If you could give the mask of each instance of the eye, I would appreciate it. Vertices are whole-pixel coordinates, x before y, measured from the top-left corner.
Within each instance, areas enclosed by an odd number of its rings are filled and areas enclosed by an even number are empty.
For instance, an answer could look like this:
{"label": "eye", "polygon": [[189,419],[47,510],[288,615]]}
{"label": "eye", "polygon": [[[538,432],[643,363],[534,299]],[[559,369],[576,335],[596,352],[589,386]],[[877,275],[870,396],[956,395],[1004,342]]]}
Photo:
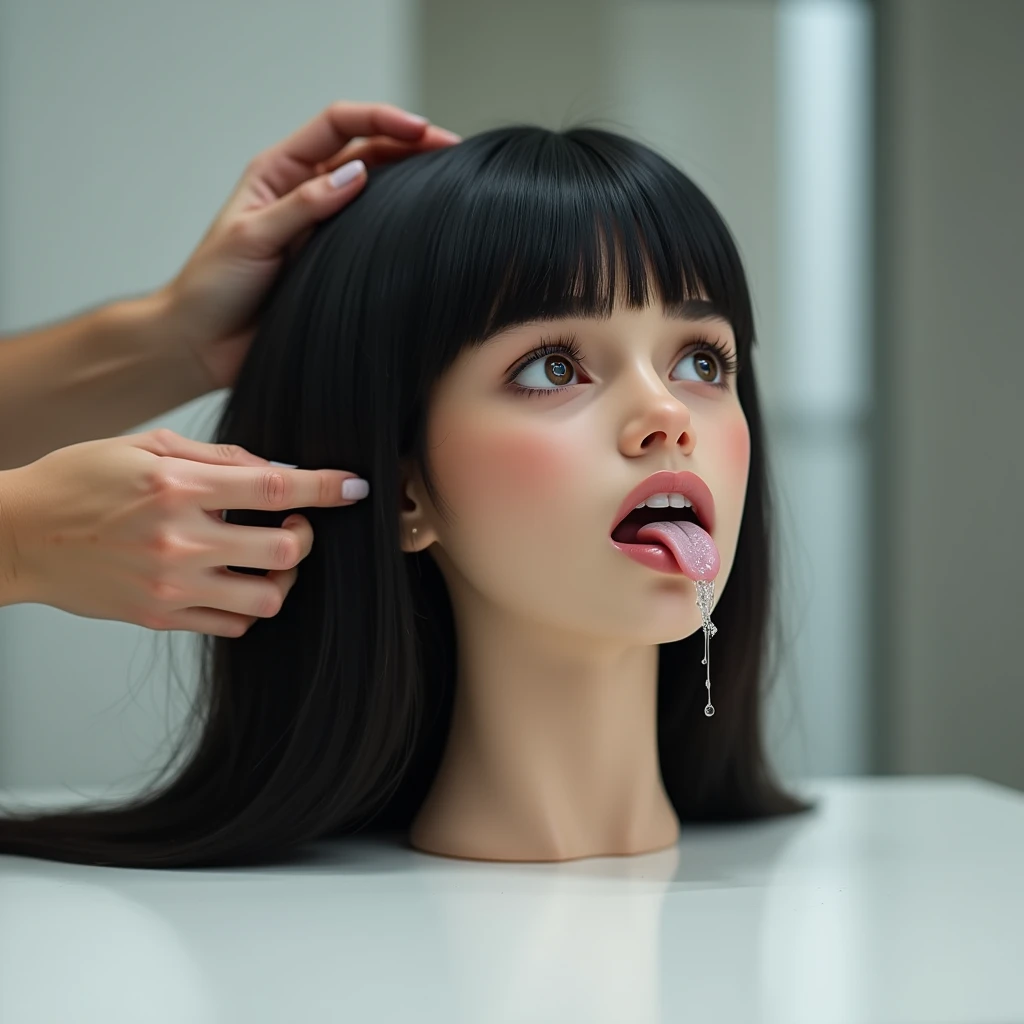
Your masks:
{"label": "eye", "polygon": [[545,385],[566,386],[576,382],[573,378],[575,372],[573,362],[564,354],[553,354],[535,358],[517,374],[515,380],[518,385],[525,388],[537,388],[544,389]]}
{"label": "eye", "polygon": [[693,367],[697,375],[696,378],[690,378],[702,383],[717,384],[716,377],[723,372],[719,357],[702,349],[687,354],[680,360],[680,364],[688,364]]}
{"label": "eye", "polygon": [[516,393],[526,396],[554,393],[579,381],[573,379],[574,365],[582,360],[582,352],[576,335],[568,335],[546,342],[523,357],[510,372],[506,382],[508,387]]}

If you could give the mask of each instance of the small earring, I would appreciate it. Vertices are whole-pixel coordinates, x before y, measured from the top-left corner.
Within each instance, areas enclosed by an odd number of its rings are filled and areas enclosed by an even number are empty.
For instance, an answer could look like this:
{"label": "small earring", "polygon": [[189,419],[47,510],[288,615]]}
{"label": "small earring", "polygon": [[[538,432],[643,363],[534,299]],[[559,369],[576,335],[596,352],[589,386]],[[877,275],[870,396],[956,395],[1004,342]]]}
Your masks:
{"label": "small earring", "polygon": [[711,703],[710,688],[709,640],[717,633],[717,629],[709,618],[714,599],[714,580],[695,580],[698,598],[697,603],[702,613],[702,628],[704,633],[705,647],[704,658],[701,663],[707,666],[706,686],[708,693],[708,702],[704,710],[706,717],[714,716],[714,708]]}

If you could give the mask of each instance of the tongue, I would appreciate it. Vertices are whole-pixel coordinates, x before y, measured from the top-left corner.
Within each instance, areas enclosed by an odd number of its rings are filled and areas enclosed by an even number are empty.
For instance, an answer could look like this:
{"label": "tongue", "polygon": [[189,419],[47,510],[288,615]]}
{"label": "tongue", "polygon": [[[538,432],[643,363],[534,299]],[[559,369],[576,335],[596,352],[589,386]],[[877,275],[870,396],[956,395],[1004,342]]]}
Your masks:
{"label": "tongue", "polygon": [[636,536],[636,540],[660,543],[672,554],[682,572],[692,580],[712,580],[717,576],[720,566],[719,552],[710,535],[696,523],[684,520],[677,522],[666,521],[647,524],[640,528]]}

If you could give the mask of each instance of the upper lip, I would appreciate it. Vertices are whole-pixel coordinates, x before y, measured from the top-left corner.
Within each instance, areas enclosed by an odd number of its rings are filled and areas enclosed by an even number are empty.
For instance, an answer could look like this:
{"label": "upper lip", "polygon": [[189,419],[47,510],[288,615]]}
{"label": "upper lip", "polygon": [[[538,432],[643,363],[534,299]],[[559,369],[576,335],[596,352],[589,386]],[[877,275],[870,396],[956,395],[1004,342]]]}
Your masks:
{"label": "upper lip", "polygon": [[713,496],[708,486],[697,474],[688,471],[674,472],[664,470],[652,474],[631,490],[621,503],[612,524],[610,532],[614,532],[617,527],[638,504],[657,493],[681,493],[692,502],[694,512],[703,528],[709,533],[713,531],[715,513]]}

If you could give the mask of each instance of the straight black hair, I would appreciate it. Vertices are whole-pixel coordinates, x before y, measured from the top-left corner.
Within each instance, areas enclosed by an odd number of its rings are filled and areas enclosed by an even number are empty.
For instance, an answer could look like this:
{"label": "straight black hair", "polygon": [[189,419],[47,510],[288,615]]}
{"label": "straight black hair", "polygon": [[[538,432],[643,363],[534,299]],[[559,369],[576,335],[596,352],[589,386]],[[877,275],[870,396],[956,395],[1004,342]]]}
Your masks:
{"label": "straight black hair", "polygon": [[[448,736],[455,680],[455,630],[446,583],[429,553],[404,554],[399,547],[400,459],[413,459],[439,512],[443,509],[424,444],[431,389],[462,350],[509,326],[537,318],[610,316],[616,301],[632,309],[704,295],[729,317],[738,344],[738,395],[749,426],[751,446],[747,492],[733,568],[715,611],[715,717],[704,717],[703,632],[659,646],[658,737],[662,778],[680,821],[737,821],[805,811],[813,806],[784,791],[769,768],[762,733],[774,559],[763,429],[752,360],[754,325],[745,274],[730,232],[709,199],[679,170],[646,146],[614,133],[584,126],[561,132],[516,125],[485,132],[455,145],[372,170],[360,196],[316,231],[278,281],[214,437],[277,461],[354,471],[372,482],[370,498],[349,507],[301,509],[311,521],[316,540],[281,611],[237,638],[203,637],[201,682],[188,724],[156,783],[128,802],[44,813],[23,811],[0,820],[0,852],[99,865],[169,867],[263,863],[294,854],[300,845],[321,837],[407,830],[433,781]],[[229,512],[229,522],[279,525],[289,512]]]}

